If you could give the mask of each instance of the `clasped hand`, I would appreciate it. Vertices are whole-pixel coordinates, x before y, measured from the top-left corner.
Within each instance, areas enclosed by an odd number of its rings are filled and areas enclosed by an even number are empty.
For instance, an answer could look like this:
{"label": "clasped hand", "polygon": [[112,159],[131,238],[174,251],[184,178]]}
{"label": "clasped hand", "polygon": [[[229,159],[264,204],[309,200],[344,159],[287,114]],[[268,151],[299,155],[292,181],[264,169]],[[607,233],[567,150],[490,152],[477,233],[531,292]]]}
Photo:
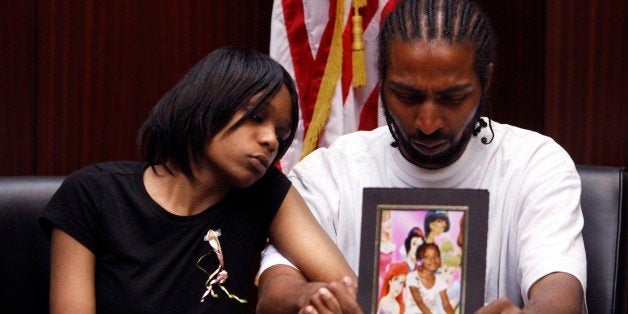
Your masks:
{"label": "clasped hand", "polygon": [[362,313],[356,299],[357,287],[350,278],[346,277],[341,281],[335,281],[327,283],[317,282],[308,284],[309,286],[300,298],[299,302],[300,306],[299,314],[311,314],[344,313]]}
{"label": "clasped hand", "polygon": [[518,307],[508,299],[498,299],[493,301],[476,311],[475,314],[491,314],[495,313],[504,314],[511,314],[524,313],[524,311]]}

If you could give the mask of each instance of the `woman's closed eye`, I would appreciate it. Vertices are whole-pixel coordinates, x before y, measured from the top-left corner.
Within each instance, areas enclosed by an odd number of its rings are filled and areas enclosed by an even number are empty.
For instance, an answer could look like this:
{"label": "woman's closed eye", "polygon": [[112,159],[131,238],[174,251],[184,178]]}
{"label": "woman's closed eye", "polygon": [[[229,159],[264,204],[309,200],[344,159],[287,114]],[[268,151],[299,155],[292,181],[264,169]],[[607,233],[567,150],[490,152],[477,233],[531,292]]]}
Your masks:
{"label": "woman's closed eye", "polygon": [[250,117],[250,119],[256,122],[262,122],[264,121],[264,117],[261,115],[257,113],[251,113],[249,117]]}
{"label": "woman's closed eye", "polygon": [[[290,132],[288,128],[286,132],[286,128],[280,127],[282,128],[279,128],[275,129],[276,138],[279,144],[283,143],[287,141],[290,135]],[[262,114],[256,112],[249,114],[249,118],[254,122],[258,124],[262,124],[262,123],[266,122],[266,117]]]}

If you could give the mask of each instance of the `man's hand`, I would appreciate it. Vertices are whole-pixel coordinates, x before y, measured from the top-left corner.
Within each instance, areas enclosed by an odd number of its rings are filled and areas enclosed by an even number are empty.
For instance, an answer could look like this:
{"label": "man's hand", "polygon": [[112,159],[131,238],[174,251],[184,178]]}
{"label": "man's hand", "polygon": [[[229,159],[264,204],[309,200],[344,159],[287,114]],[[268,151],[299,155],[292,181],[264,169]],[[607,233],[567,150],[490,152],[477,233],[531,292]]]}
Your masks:
{"label": "man's hand", "polygon": [[347,277],[340,281],[334,281],[329,283],[317,282],[308,282],[297,269],[284,265],[276,265],[264,271],[261,275],[259,281],[259,301],[257,307],[257,313],[306,313],[310,314],[345,313],[362,313],[356,299],[356,287],[354,281]]}
{"label": "man's hand", "polygon": [[499,299],[492,302],[475,312],[475,314],[491,314],[495,313],[506,314],[510,314],[523,313],[523,311],[518,307],[510,301],[506,299]]}
{"label": "man's hand", "polygon": [[308,289],[303,293],[298,302],[300,306],[299,314],[312,314],[335,313],[362,313],[356,301],[356,287],[350,278],[345,277],[342,282],[320,283],[310,283]]}

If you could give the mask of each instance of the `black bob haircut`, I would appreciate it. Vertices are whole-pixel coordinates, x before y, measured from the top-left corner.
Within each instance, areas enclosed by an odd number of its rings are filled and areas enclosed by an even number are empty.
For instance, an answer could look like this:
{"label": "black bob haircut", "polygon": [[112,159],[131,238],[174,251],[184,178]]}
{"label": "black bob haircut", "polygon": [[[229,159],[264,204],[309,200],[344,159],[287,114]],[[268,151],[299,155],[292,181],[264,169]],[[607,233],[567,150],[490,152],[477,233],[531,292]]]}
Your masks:
{"label": "black bob haircut", "polygon": [[[139,132],[137,142],[140,147],[142,156],[153,167],[163,164],[170,173],[176,168],[192,180],[196,179],[192,170],[192,163],[197,163],[202,160],[206,143],[229,123],[232,117],[241,109],[247,109],[246,113],[233,127],[237,127],[264,105],[285,85],[290,93],[292,107],[291,130],[287,139],[279,142],[278,154],[275,160],[279,160],[284,155],[294,138],[298,122],[299,113],[298,98],[294,83],[288,72],[278,63],[268,56],[243,47],[224,47],[211,52],[191,69],[174,88],[167,92],[151,111]],[[247,102],[261,91],[262,95],[257,102],[247,106]]]}

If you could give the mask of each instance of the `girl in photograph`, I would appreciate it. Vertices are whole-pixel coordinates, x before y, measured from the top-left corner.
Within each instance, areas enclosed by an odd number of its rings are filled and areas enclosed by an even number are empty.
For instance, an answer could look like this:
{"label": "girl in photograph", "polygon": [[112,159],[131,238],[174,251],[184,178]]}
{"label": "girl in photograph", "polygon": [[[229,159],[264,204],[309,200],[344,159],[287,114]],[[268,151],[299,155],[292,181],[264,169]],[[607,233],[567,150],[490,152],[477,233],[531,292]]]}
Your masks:
{"label": "girl in photograph", "polygon": [[390,265],[389,270],[385,275],[383,281],[379,299],[377,313],[380,314],[393,314],[404,313],[404,309],[403,292],[406,280],[407,268],[405,263],[395,263]]}
{"label": "girl in photograph", "polygon": [[[355,277],[339,251],[316,222],[302,198],[283,174],[273,166],[285,153],[294,137],[299,116],[296,90],[290,76],[278,63],[266,56],[244,48],[228,47],[213,51],[191,69],[179,83],[163,97],[153,109],[139,132],[138,141],[145,162],[105,162],[89,166],[68,176],[47,206],[40,221],[44,230],[51,235],[51,269],[50,312],[100,313],[240,313],[254,306],[254,283],[261,253],[268,239],[309,278],[320,281],[342,280],[343,276]],[[315,262],[309,257],[312,251],[319,252]]]}
{"label": "girl in photograph", "polygon": [[437,270],[441,266],[440,255],[440,251],[437,245],[433,243],[424,243],[418,248],[416,256],[420,264],[415,271],[408,274],[406,284],[411,296],[406,302],[406,313],[442,313],[453,314],[454,310],[450,303],[447,293],[447,282],[437,274]]}

